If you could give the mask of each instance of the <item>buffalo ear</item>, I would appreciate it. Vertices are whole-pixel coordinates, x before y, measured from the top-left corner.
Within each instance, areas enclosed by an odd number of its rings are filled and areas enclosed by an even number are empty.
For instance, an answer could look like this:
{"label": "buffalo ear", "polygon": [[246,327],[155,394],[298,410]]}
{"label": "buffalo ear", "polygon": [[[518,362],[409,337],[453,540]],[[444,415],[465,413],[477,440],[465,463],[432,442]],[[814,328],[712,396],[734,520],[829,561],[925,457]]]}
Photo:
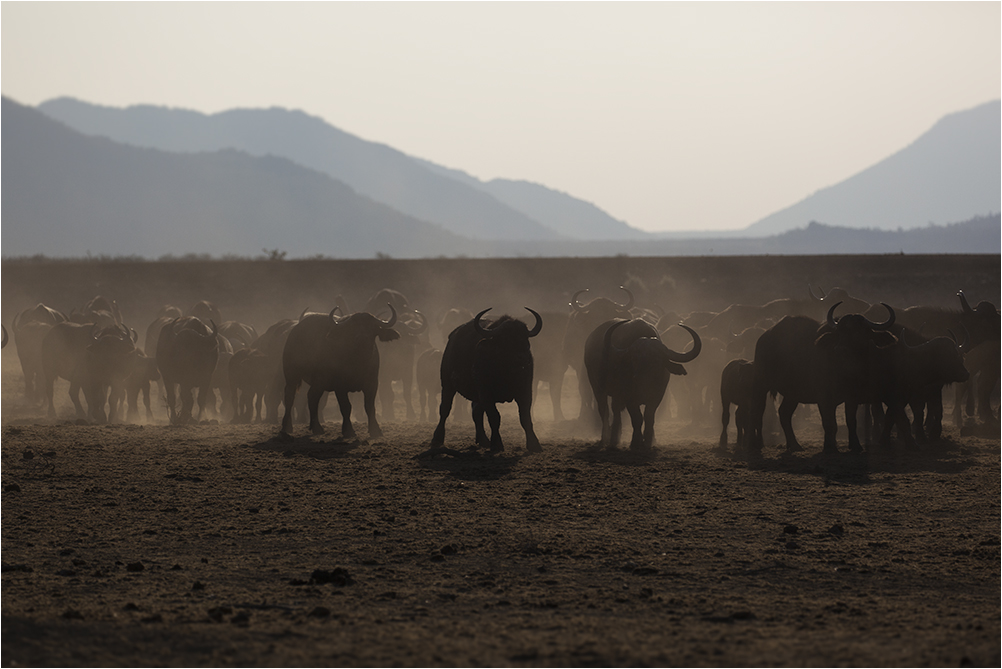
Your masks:
{"label": "buffalo ear", "polygon": [[392,329],[388,328],[380,328],[377,335],[380,341],[387,342],[396,340],[400,338],[400,334],[396,331]]}
{"label": "buffalo ear", "polygon": [[682,376],[688,374],[684,367],[680,364],[673,361],[667,361],[665,364],[667,371],[671,374]]}

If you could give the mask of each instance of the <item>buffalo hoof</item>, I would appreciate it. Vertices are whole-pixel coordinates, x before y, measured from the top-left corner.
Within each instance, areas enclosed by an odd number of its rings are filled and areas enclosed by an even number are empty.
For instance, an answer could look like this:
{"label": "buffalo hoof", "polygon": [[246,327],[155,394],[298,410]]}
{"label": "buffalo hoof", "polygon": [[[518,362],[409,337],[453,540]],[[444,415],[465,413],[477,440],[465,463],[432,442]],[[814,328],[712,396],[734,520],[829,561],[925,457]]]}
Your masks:
{"label": "buffalo hoof", "polygon": [[276,436],[276,440],[283,443],[290,443],[295,441],[295,437],[287,432],[282,431]]}
{"label": "buffalo hoof", "polygon": [[321,424],[318,423],[310,426],[311,433],[314,435],[321,435],[325,433],[325,430]]}
{"label": "buffalo hoof", "polygon": [[526,444],[526,450],[530,453],[541,453],[543,449],[537,441],[536,443],[532,444]]}

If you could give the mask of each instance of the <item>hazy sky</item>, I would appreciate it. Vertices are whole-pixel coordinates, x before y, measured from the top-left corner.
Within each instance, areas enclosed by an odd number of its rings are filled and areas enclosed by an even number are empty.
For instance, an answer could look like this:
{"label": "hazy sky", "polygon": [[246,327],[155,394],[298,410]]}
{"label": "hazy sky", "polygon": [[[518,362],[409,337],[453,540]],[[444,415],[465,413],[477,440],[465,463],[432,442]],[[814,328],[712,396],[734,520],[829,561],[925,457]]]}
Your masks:
{"label": "hazy sky", "polygon": [[30,106],[62,94],[113,107],[145,103],[215,112],[237,107],[285,107],[320,116],[340,129],[487,180],[497,177],[531,180],[594,203],[616,217],[645,230],[740,228],[858,172],[905,147],[945,115],[1001,97],[1002,2],[779,3],[722,2],[560,3],[403,3],[3,2],[0,6],[0,86],[5,95]]}

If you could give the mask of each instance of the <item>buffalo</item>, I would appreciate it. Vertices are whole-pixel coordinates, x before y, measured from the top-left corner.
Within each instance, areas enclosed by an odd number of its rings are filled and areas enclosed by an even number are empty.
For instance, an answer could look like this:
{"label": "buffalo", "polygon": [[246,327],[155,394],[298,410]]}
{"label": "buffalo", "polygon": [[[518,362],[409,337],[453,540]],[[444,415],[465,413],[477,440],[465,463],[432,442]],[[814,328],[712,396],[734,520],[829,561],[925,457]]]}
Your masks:
{"label": "buffalo", "polygon": [[[882,350],[892,345],[898,340],[889,330],[894,323],[895,313],[891,306],[884,305],[889,314],[888,321],[876,323],[858,314],[848,314],[836,320],[833,315],[840,302],[830,306],[824,325],[808,317],[787,317],[761,335],[756,345],[754,364],[755,368],[755,401],[752,411],[752,443],[756,449],[762,446],[762,419],[765,410],[767,394],[782,394],[783,400],[779,409],[779,417],[786,439],[787,452],[802,450],[792,429],[792,415],[799,404],[817,404],[824,431],[824,452],[837,452],[836,437],[837,433],[836,408],[847,401],[862,403],[871,401],[867,368],[872,359],[871,344]],[[856,430],[856,414],[846,406],[846,420],[850,450],[862,450]]]}
{"label": "buffalo", "polygon": [[[477,445],[498,453],[505,448],[500,433],[500,415],[495,404],[514,401],[518,408],[520,422],[525,432],[527,452],[538,452],[542,450],[533,428],[531,416],[533,381],[533,359],[529,340],[542,332],[543,320],[539,313],[525,307],[535,318],[535,324],[531,330],[525,323],[505,315],[492,322],[483,322],[483,317],[490,309],[483,310],[469,322],[455,329],[450,335],[442,357],[441,370],[442,396],[439,413],[439,421],[431,441],[431,450],[439,449],[444,445],[445,427],[456,392],[471,401]],[[488,440],[483,422],[486,412],[492,433]]]}
{"label": "buffalo", "polygon": [[55,324],[68,321],[68,316],[39,302],[35,307],[22,311],[14,317],[12,328],[19,361],[21,365],[25,388],[25,396],[30,403],[42,400],[45,381],[42,352],[42,343],[46,334]]}
{"label": "buffalo", "polygon": [[[53,385],[57,376],[70,382],[69,394],[78,417],[88,416],[99,423],[107,419],[104,409],[112,385],[122,383],[129,374],[136,349],[130,332],[122,326],[100,329],[95,325],[64,322],[55,325],[46,333],[41,345],[48,416],[55,419]],[[82,389],[88,405],[88,411],[84,412],[80,399]]]}
{"label": "buffalo", "polygon": [[[699,335],[690,327],[683,325],[693,339],[693,346],[687,353],[680,353],[667,348],[663,343],[656,327],[640,319],[626,320],[611,320],[601,324],[589,335],[585,343],[584,359],[588,380],[594,395],[602,426],[601,443],[613,449],[618,443],[621,430],[621,413],[625,409],[629,412],[633,428],[630,449],[651,451],[654,441],[654,423],[657,410],[663,399],[671,374],[684,375],[686,371],[681,364],[695,360],[700,353],[702,344]],[[609,413],[611,399],[612,421],[610,426]]]}
{"label": "buffalo", "polygon": [[721,372],[720,391],[722,429],[719,441],[719,448],[726,451],[728,440],[727,435],[731,404],[735,405],[736,448],[746,447],[751,425],[750,417],[754,396],[754,366],[752,362],[738,358],[730,361]]}
{"label": "buffalo", "polygon": [[342,415],[342,438],[349,439],[356,437],[351,421],[351,405],[348,392],[362,392],[370,439],[383,436],[374,411],[379,379],[379,353],[375,341],[393,341],[401,336],[392,328],[397,319],[395,308],[390,304],[391,315],[389,321],[383,321],[368,313],[361,312],[337,319],[332,311],[329,315],[305,314],[289,332],[282,358],[285,381],[284,399],[285,409],[281,431],[287,438],[292,436],[292,412],[297,390],[304,381],[310,386],[307,395],[310,418],[310,429],[313,434],[322,434],[324,429],[319,419],[319,403],[324,392],[335,392]]}
{"label": "buffalo", "polygon": [[629,299],[623,305],[604,297],[596,298],[586,304],[581,304],[578,299],[587,289],[576,291],[569,304],[571,310],[564,336],[563,345],[565,367],[570,366],[576,372],[581,403],[578,420],[584,415],[585,407],[590,405],[590,393],[582,356],[586,340],[591,332],[599,325],[612,319],[632,319],[631,311],[635,301],[632,292],[621,286],[621,290],[627,293]]}
{"label": "buffalo", "polygon": [[[163,380],[170,423],[184,424],[191,421],[194,402],[193,391],[198,388],[198,418],[204,418],[208,397],[214,394],[212,390],[212,377],[219,357],[217,336],[218,328],[213,320],[211,329],[195,316],[186,316],[172,320],[163,326],[158,338],[156,353],[157,365]],[[179,412],[175,404],[175,386],[179,387],[182,405]]]}

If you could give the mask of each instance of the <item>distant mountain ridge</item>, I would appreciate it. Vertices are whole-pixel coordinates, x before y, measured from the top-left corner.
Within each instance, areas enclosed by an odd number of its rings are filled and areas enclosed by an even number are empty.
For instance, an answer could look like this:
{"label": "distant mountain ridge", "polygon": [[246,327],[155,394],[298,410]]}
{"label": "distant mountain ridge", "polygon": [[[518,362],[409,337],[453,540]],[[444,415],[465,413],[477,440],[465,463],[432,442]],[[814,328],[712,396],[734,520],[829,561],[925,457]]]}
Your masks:
{"label": "distant mountain ridge", "polygon": [[774,234],[805,226],[812,220],[836,226],[890,230],[925,226],[929,223],[944,224],[1002,210],[1002,103],[997,100],[970,109],[947,115],[910,145],[867,169],[835,185],[818,191],[804,200],[764,218],[748,227],[744,232],[753,236]]}
{"label": "distant mountain ridge", "polygon": [[[439,196],[451,188],[461,188],[461,198],[483,198],[500,212],[511,211],[504,200],[518,201],[529,221],[540,218],[574,224],[578,239],[563,234],[558,223],[543,236],[507,239],[481,239],[465,236],[371,198],[327,173],[277,155],[258,155],[230,148],[196,151],[192,146],[229,144],[216,137],[194,137],[186,120],[179,136],[192,140],[183,152],[141,147],[81,133],[37,110],[2,98],[3,236],[4,257],[42,254],[53,257],[201,255],[255,257],[267,248],[285,252],[291,257],[369,258],[380,255],[392,257],[631,256],[862,253],[1000,253],[999,206],[988,216],[964,216],[939,225],[899,230],[857,229],[813,218],[779,234],[706,233],[704,237],[643,235],[629,237],[630,228],[586,202],[536,184],[506,180],[485,181],[375,144],[376,152],[390,155],[401,179],[412,170],[436,182]],[[283,142],[290,115],[327,133],[339,131],[305,114],[277,110],[282,123],[262,126],[259,114],[239,115],[256,132],[271,128],[275,136],[262,139],[257,148]],[[361,159],[371,155],[372,143],[361,143]],[[302,155],[326,149],[303,145],[298,150]],[[336,157],[350,165],[354,160],[344,150]],[[623,225],[613,240],[603,236]],[[200,117],[194,126],[211,131]]]}
{"label": "distant mountain ridge", "polygon": [[415,257],[471,253],[477,248],[472,241],[362,196],[330,176],[275,156],[256,157],[231,149],[199,153],[172,153],[118,143],[106,138],[82,135],[36,110],[2,98],[2,148],[3,254],[81,257],[88,254],[160,256],[170,254],[256,255],[264,248],[280,249],[296,256],[372,257],[380,253],[401,257]]}
{"label": "distant mountain ridge", "polygon": [[550,228],[573,239],[596,241],[620,239],[646,239],[654,236],[650,233],[633,228],[626,223],[615,219],[593,204],[536,183],[522,180],[494,179],[486,183],[460,170],[446,168],[422,159],[413,158],[420,164],[431,170],[487,192],[500,201],[520,210],[537,220],[545,221]]}
{"label": "distant mountain ridge", "polygon": [[[210,115],[184,110],[142,105],[121,109],[90,104],[66,97],[43,102],[38,109],[84,134],[104,136],[123,143],[175,152],[197,152],[234,148],[258,156],[273,154],[325,173],[351,186],[359,193],[421,220],[432,222],[463,236],[492,241],[614,238],[632,229],[632,235],[645,235],[597,210],[582,225],[583,237],[577,229],[576,218],[562,213],[562,208],[582,209],[574,198],[563,196],[558,205],[547,208],[531,205],[540,198],[537,193],[524,208],[518,193],[499,194],[472,178],[456,179],[455,173],[414,158],[383,144],[363,140],[306,113],[277,108],[232,110]],[[610,225],[610,231],[602,232],[601,224]],[[539,217],[525,211],[531,208]]]}

